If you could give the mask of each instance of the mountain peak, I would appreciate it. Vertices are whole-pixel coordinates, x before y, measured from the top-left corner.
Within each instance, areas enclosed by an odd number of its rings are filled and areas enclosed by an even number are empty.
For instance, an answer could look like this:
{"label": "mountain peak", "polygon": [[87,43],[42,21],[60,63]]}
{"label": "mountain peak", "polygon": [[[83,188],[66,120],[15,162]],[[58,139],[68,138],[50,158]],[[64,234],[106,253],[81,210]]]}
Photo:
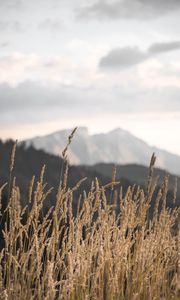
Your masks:
{"label": "mountain peak", "polygon": [[109,130],[109,134],[113,134],[124,135],[130,135],[130,132],[126,130],[119,127],[118,127],[114,129],[110,131]]}
{"label": "mountain peak", "polygon": [[[77,130],[72,142],[69,147],[69,159],[72,164],[83,164],[92,165],[101,162],[107,163],[126,164],[136,163],[134,164],[148,165],[155,148],[150,146],[142,140],[133,135],[128,131],[121,128],[116,128],[107,133],[90,135],[87,127],[81,125]],[[42,149],[53,154],[59,154],[61,150],[63,150],[67,143],[68,137],[72,130],[73,129],[65,129],[48,135],[31,139],[26,141],[26,146],[33,145],[37,149]],[[155,152],[157,159],[157,166],[166,169],[175,174],[180,174],[180,157],[157,148]]]}
{"label": "mountain peak", "polygon": [[80,134],[84,134],[89,135],[89,131],[87,127],[83,126],[77,128],[77,133]]}

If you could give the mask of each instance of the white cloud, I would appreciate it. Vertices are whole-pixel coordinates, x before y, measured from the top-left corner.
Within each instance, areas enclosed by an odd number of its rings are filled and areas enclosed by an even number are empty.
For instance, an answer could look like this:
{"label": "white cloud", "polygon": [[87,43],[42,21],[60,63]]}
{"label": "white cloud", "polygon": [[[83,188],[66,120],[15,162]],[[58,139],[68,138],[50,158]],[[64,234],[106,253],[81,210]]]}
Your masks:
{"label": "white cloud", "polygon": [[6,82],[12,85],[16,85],[19,82],[23,81],[26,76],[25,72],[29,71],[29,72],[38,66],[39,66],[40,62],[40,61],[37,55],[31,54],[33,55],[24,55],[19,53],[15,53],[10,55],[6,56],[0,58],[0,81],[1,83]]}
{"label": "white cloud", "polygon": [[14,53],[9,55],[0,57],[0,83],[7,83],[12,85],[16,85],[26,80],[30,80],[44,82],[48,83],[52,85],[56,84],[73,85],[79,87],[87,87],[93,84],[100,78],[101,78],[101,74],[96,73],[97,55],[87,58],[87,63],[81,65],[81,61],[79,62],[73,62],[73,58],[64,55],[58,56],[40,56],[35,54],[31,54],[25,55],[21,53]]}

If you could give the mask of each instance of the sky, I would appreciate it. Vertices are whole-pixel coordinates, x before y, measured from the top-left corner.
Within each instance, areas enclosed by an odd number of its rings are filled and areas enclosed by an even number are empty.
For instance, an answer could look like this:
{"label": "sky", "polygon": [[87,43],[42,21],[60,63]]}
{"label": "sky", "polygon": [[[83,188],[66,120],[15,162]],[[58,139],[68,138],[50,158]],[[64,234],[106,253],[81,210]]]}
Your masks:
{"label": "sky", "polygon": [[0,0],[0,138],[12,138],[20,140],[26,138],[76,126],[88,126],[90,133],[106,132],[118,127],[125,129],[152,145],[156,146],[180,155],[180,141],[179,137],[180,119],[180,0],[174,0],[67,0]]}

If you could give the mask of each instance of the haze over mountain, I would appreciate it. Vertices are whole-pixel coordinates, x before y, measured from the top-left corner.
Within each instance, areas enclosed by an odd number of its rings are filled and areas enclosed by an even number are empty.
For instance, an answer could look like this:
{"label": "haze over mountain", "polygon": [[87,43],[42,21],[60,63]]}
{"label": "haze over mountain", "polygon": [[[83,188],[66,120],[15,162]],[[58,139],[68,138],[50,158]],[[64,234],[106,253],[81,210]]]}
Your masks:
{"label": "haze over mountain", "polygon": [[[103,133],[90,135],[86,127],[79,127],[69,149],[69,158],[71,164],[83,164],[92,165],[100,162],[122,164],[131,164],[133,163],[147,166],[154,151],[158,159],[156,165],[161,168],[169,171],[172,173],[180,175],[180,156],[170,153],[166,151],[149,145],[142,140],[136,137],[126,130],[119,128],[113,130],[107,133]],[[32,145],[37,149],[42,149],[51,154],[59,155],[67,143],[67,139],[72,129],[65,129],[43,136],[38,136],[25,141],[27,146]]]}

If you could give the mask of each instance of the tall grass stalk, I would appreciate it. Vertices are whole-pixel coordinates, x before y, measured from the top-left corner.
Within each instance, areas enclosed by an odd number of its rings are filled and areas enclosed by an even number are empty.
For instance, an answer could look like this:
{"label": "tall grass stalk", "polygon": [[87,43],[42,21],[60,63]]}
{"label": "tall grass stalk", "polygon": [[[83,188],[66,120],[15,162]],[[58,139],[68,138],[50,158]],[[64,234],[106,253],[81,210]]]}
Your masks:
{"label": "tall grass stalk", "polygon": [[[58,188],[54,206],[50,208],[43,217],[41,213],[48,195],[52,194],[44,182],[45,167],[43,167],[34,189],[36,178],[32,177],[27,195],[27,206],[22,207],[20,190],[14,178],[10,178],[10,188],[7,209],[1,212],[0,219],[6,214],[5,223],[1,228],[3,235],[3,246],[0,253],[0,299],[17,300],[31,299],[46,300],[60,299],[65,300],[84,300],[88,299],[117,300],[180,299],[180,239],[179,208],[169,209],[166,205],[166,201],[168,186],[168,177],[164,179],[156,198],[153,218],[149,220],[148,215],[157,182],[157,179],[153,180],[153,169],[155,161],[155,155],[151,161],[149,178],[146,190],[135,186],[130,186],[126,192],[115,181],[115,169],[114,172],[113,181],[105,186],[101,186],[97,178],[93,183],[89,192],[84,192],[79,198],[79,203],[75,214],[72,207],[73,201],[78,201],[78,197],[74,195],[84,179],[80,180],[76,186],[70,188],[67,183],[68,173],[68,164],[61,179],[61,183]],[[113,192],[114,201],[109,202],[107,191]],[[5,186],[0,187],[0,198],[2,193]],[[11,168],[12,173],[14,162],[14,153]],[[63,153],[65,158],[67,149]],[[175,195],[171,200],[175,202]]]}

